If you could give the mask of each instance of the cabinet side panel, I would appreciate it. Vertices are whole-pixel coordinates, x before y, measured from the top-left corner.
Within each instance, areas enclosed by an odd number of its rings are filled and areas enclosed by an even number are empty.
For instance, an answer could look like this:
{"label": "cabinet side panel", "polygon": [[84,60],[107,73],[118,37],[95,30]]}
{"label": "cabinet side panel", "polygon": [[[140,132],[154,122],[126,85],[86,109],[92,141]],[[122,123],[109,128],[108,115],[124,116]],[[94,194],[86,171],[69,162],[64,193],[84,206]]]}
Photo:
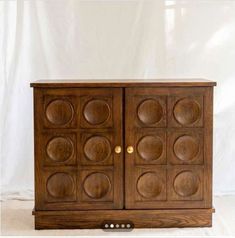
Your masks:
{"label": "cabinet side panel", "polygon": [[39,132],[40,130],[40,125],[41,121],[39,116],[42,112],[42,108],[40,104],[42,100],[42,90],[37,88],[34,88],[34,162],[35,190],[35,210],[42,206],[42,195],[43,191],[42,182],[42,178],[40,164],[40,149],[41,149],[39,145],[41,144],[40,142],[42,138]]}
{"label": "cabinet side panel", "polygon": [[212,206],[212,190],[213,160],[213,87],[208,87],[205,94],[204,109],[204,116],[205,114],[204,121],[204,150],[204,155],[205,161],[204,159],[205,173],[205,180],[204,178],[205,184],[204,189],[206,190],[204,191],[205,197],[205,207],[207,208],[211,208]]}

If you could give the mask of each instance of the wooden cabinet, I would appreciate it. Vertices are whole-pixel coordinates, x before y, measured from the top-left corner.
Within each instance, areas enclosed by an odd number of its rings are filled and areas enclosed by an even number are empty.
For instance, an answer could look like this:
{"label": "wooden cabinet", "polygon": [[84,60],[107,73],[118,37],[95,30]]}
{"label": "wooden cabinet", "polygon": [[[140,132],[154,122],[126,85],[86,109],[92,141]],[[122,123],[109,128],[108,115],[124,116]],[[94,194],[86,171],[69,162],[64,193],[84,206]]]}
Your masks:
{"label": "wooden cabinet", "polygon": [[167,81],[156,80],[147,82],[141,81],[91,81],[87,82],[77,81],[38,81],[31,84],[34,88],[35,165],[35,229],[58,228],[103,228],[106,223],[121,224],[132,224],[132,227],[168,227],[211,226],[212,222],[212,148],[212,120],[213,90],[214,82],[203,80],[175,80]]}

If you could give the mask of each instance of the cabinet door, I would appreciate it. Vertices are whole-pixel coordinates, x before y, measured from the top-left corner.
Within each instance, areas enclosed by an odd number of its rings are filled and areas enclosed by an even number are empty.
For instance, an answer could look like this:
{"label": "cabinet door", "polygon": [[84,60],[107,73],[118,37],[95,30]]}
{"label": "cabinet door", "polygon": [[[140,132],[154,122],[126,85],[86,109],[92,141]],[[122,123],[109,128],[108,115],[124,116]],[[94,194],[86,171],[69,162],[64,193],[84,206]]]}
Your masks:
{"label": "cabinet door", "polygon": [[179,208],[204,208],[211,207],[211,168],[212,150],[211,146],[212,138],[212,88],[141,88],[126,89],[125,132],[125,143],[126,147],[125,162],[125,202],[126,208],[130,209]]}
{"label": "cabinet door", "polygon": [[35,88],[34,96],[35,144],[35,170],[36,210],[56,210],[119,209],[123,207],[123,154],[114,152],[116,146],[122,146],[122,90],[109,88],[105,89],[74,89],[70,88],[66,89],[39,89]]}

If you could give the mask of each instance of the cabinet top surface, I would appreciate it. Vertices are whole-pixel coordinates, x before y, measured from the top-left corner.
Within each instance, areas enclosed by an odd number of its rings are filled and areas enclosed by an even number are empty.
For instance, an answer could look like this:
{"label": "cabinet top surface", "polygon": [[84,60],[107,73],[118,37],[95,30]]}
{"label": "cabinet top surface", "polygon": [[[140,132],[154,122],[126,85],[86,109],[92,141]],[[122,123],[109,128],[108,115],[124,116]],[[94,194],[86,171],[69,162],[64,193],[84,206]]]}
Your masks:
{"label": "cabinet top surface", "polygon": [[72,87],[179,87],[208,86],[215,86],[216,82],[204,79],[199,79],[193,78],[195,79],[131,79],[109,80],[105,79],[87,80],[39,80],[31,83],[30,86],[33,87],[57,87],[55,88]]}

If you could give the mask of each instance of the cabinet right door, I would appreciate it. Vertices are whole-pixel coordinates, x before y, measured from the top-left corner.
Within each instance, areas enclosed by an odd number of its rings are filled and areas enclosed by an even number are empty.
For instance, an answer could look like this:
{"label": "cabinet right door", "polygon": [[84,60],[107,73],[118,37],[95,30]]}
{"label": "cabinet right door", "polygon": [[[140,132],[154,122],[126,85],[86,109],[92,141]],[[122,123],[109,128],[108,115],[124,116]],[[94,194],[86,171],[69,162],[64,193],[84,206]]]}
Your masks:
{"label": "cabinet right door", "polygon": [[210,87],[188,87],[168,88],[127,88],[125,92],[126,99],[125,118],[125,144],[126,148],[125,161],[125,208],[130,209],[181,208],[212,208],[212,187],[211,183],[212,175],[212,111],[213,89]]}

